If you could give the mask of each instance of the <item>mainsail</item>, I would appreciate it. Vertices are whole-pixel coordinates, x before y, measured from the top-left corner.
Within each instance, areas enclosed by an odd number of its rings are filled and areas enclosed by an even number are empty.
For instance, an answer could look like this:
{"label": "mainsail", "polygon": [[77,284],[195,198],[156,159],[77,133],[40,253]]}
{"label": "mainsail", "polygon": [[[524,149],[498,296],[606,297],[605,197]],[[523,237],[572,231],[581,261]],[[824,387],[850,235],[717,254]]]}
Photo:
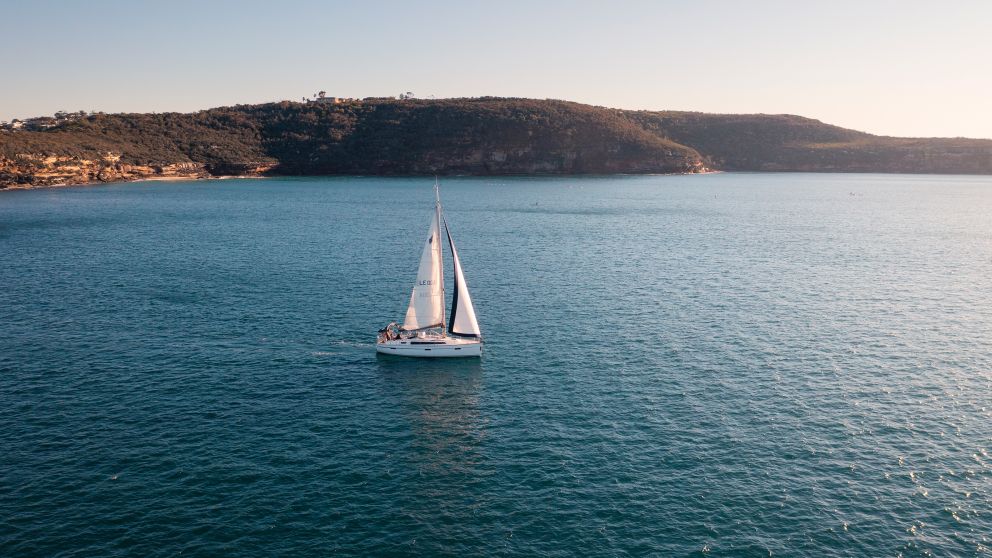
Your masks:
{"label": "mainsail", "polygon": [[444,299],[443,276],[440,230],[440,203],[438,202],[431,219],[430,232],[423,250],[415,285],[413,289],[403,325],[404,330],[414,330],[437,327],[444,327]]}
{"label": "mainsail", "polygon": [[449,323],[449,334],[454,336],[478,338],[482,335],[476,317],[474,309],[455,246],[448,226],[445,219],[445,228],[451,250],[454,267],[454,280],[455,286]]}

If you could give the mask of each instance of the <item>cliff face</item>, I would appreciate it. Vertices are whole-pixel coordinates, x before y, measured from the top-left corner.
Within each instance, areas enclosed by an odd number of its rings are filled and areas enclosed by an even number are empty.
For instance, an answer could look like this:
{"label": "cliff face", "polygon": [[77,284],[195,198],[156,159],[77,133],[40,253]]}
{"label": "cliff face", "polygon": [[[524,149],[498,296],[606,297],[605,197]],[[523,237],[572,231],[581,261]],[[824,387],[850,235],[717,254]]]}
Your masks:
{"label": "cliff face", "polygon": [[156,177],[169,178],[200,178],[209,176],[202,163],[179,163],[167,165],[139,165],[121,164],[112,154],[100,160],[84,159],[78,157],[29,154],[21,154],[11,159],[0,157],[0,183],[9,188],[22,188],[130,180]]}
{"label": "cliff face", "polygon": [[206,165],[202,163],[186,162],[158,165],[138,165],[119,162],[118,157],[110,154],[100,160],[82,159],[78,157],[22,154],[10,159],[0,156],[0,187],[13,189],[150,179],[195,179],[226,175],[246,176],[261,175],[272,169],[273,163],[248,163],[237,165]]}
{"label": "cliff face", "polygon": [[380,175],[686,173],[710,169],[762,171],[920,172],[992,174],[992,140],[887,138],[849,130],[790,115],[725,115],[679,112],[626,111],[551,100],[481,98],[475,99],[419,100],[373,99],[336,104],[287,102],[218,108],[195,113],[79,115],[38,131],[0,130],[0,187],[22,187],[149,178],[268,174],[376,174]]}

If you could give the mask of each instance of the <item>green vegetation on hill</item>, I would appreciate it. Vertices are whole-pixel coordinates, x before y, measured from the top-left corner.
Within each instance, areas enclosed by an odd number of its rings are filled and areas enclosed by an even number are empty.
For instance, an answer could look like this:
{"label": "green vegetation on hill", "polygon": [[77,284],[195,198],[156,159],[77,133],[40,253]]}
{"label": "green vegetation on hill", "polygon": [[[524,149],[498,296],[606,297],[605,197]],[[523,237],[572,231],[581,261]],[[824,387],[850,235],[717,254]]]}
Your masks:
{"label": "green vegetation on hill", "polygon": [[216,174],[240,173],[252,169],[283,174],[439,174],[642,173],[693,172],[709,168],[731,170],[992,173],[992,141],[961,139],[911,139],[874,136],[790,115],[724,115],[682,112],[625,111],[554,100],[488,98],[421,100],[370,99],[336,104],[287,102],[215,108],[194,113],[70,115],[41,130],[0,130],[0,184],[33,183],[44,158],[95,161],[102,169],[115,164],[114,172],[100,172],[100,179],[128,177],[134,166],[182,165]]}
{"label": "green vegetation on hill", "polygon": [[276,162],[279,174],[376,174],[689,172],[702,160],[696,151],[653,134],[626,118],[622,113],[568,102],[496,99],[469,99],[442,101],[382,100],[338,104],[285,102],[260,105],[216,108],[192,114],[124,114],[87,116],[43,131],[0,134],[0,156],[12,158],[21,153],[62,155],[96,160],[108,152],[120,153],[122,164],[157,165],[191,161],[220,169],[249,162]]}
{"label": "green vegetation on hill", "polygon": [[270,160],[261,149],[258,123],[242,111],[221,108],[190,114],[171,113],[153,114],[98,114],[78,119],[43,131],[27,132],[22,131],[0,134],[0,156],[12,157],[21,153],[72,156],[89,159],[98,159],[108,152],[120,153],[122,162],[130,164],[167,164],[179,162],[198,162],[209,163],[235,161]]}
{"label": "green vegetation on hill", "polygon": [[438,172],[481,174],[536,173],[683,172],[692,170],[701,157],[695,150],[648,132],[619,112],[559,101],[484,98],[437,101],[420,100],[357,102],[340,105],[283,103],[252,108],[250,114],[260,122],[265,152],[280,161],[280,172],[304,174],[318,173],[429,174]]}
{"label": "green vegetation on hill", "polygon": [[829,125],[812,119],[789,115],[730,115],[667,111],[663,112],[629,111],[629,117],[651,131],[695,148],[705,156],[709,166],[726,170],[759,171],[876,172],[992,174],[992,140],[957,138],[898,138],[878,136]]}

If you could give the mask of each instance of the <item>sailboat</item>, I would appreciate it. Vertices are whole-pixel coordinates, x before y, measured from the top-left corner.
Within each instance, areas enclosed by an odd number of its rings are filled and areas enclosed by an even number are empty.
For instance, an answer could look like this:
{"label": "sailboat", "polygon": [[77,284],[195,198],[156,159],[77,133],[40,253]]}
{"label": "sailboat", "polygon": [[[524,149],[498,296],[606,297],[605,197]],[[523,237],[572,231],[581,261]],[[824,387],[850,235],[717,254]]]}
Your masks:
{"label": "sailboat", "polygon": [[[483,340],[457,251],[450,230],[443,216],[439,193],[439,183],[435,180],[435,207],[432,215],[428,236],[424,244],[416,280],[402,327],[393,322],[379,331],[376,347],[377,353],[415,357],[481,357]],[[443,223],[453,263],[453,276],[454,284],[450,315],[446,318],[441,229]]]}

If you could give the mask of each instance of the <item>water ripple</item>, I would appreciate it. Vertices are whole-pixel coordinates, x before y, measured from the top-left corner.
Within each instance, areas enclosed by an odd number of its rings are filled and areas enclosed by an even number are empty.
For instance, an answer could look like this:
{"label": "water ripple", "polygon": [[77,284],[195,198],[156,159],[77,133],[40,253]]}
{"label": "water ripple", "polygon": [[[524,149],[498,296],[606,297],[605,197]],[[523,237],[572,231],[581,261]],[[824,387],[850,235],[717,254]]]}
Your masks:
{"label": "water ripple", "polygon": [[992,257],[992,183],[981,177],[723,174],[694,177],[448,180],[442,190],[488,343],[482,361],[427,362],[375,356],[374,331],[404,310],[420,237],[430,206],[430,180],[315,178],[95,187],[0,194],[0,556],[348,555],[973,556],[988,554],[992,529]]}

